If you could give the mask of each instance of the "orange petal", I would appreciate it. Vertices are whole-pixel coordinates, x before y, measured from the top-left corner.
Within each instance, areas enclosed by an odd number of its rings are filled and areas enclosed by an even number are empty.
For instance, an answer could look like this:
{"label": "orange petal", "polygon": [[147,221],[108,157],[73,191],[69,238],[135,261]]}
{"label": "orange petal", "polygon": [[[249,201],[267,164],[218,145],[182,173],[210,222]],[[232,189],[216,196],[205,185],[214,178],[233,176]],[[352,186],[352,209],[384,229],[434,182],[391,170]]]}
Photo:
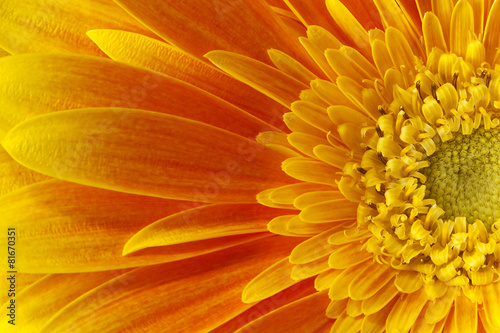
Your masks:
{"label": "orange petal", "polygon": [[67,0],[63,2],[56,0],[34,1],[26,1],[4,0],[0,6],[0,46],[13,54],[40,52],[58,52],[81,53],[95,55],[104,55],[85,35],[87,31],[96,27],[114,29],[125,29],[154,37],[155,35],[118,6],[112,0],[87,0],[84,4],[78,0]]}
{"label": "orange petal", "polygon": [[191,54],[200,58],[206,53],[212,50],[225,50],[243,54],[257,60],[270,63],[266,53],[268,49],[275,48],[287,53],[298,60],[302,60],[302,50],[295,38],[290,38],[287,27],[264,1],[248,0],[226,0],[189,2],[189,1],[178,2],[174,4],[160,0],[150,0],[146,3],[133,0],[119,0],[115,1],[130,12],[153,31],[170,43]]}
{"label": "orange petal", "polygon": [[150,265],[199,255],[268,235],[267,233],[244,236],[235,236],[217,239],[143,250],[127,257],[122,256],[122,249],[127,240],[138,231],[154,221],[183,209],[186,204],[179,201],[140,196],[98,189],[56,180],[50,180],[25,187],[0,198],[1,224],[3,228],[16,227],[18,255],[24,259],[17,262],[17,270],[21,272],[38,273],[53,273],[93,271]]}
{"label": "orange petal", "polygon": [[326,292],[319,292],[296,301],[274,311],[273,311],[241,328],[236,333],[252,332],[267,333],[288,333],[307,328],[307,332],[316,333],[325,333],[329,332],[333,322],[325,316],[325,311],[330,301],[327,296]]}
{"label": "orange petal", "polygon": [[295,266],[294,264],[290,263],[288,257],[286,257],[277,262],[262,272],[250,281],[243,290],[242,297],[243,302],[247,303],[251,303],[263,300],[278,293],[279,292],[297,283],[297,281],[291,278],[292,271]]}
{"label": "orange petal", "polygon": [[284,0],[284,1],[295,15],[299,18],[304,25],[308,26],[315,25],[320,26],[332,32],[338,30],[338,27],[332,19],[328,14],[327,8],[324,0],[310,0],[306,2],[301,0]]}
{"label": "orange petal", "polygon": [[49,112],[67,109],[90,107],[115,107],[136,108],[172,114],[204,122],[244,136],[253,137],[271,126],[222,100],[187,83],[150,71],[106,59],[84,56],[53,54],[29,54],[20,56],[0,58],[0,136],[17,124],[31,117]]}
{"label": "orange petal", "polygon": [[[283,126],[280,119],[282,107],[276,102],[243,83],[234,79],[191,56],[166,43],[139,34],[116,30],[92,30],[87,33],[90,38],[109,56],[113,59],[162,73],[189,83],[223,99],[259,118],[270,124],[279,123]],[[260,102],[255,103],[256,99]]]}
{"label": "orange petal", "polygon": [[[54,315],[65,306],[87,292],[98,286],[127,272],[129,270],[113,270],[109,271],[87,273],[65,274],[57,274],[49,275],[33,284],[28,288],[17,294],[15,299],[18,306],[16,310],[16,327],[22,327],[23,332],[36,332]],[[1,321],[0,326],[5,332],[9,332],[6,321]],[[2,312],[3,317],[6,317],[8,310],[4,305]],[[114,290],[118,289],[123,286],[117,284],[113,284]]]}
{"label": "orange petal", "polygon": [[255,201],[255,196],[264,189],[286,184],[286,175],[279,169],[283,157],[250,140],[214,127],[187,119],[148,111],[113,108],[96,108],[65,111],[40,116],[29,120],[13,129],[1,143],[16,160],[38,172],[79,183],[123,192],[202,202],[224,203],[233,202],[250,203]]}
{"label": "orange petal", "polygon": [[[209,332],[212,333],[220,333],[235,332],[240,328],[262,316],[293,302],[315,293],[317,293],[312,284],[313,279],[307,279],[296,284],[275,295],[268,298],[256,304],[247,310],[220,326]],[[246,327],[258,329],[258,321],[257,322]]]}
{"label": "orange petal", "polygon": [[[168,328],[169,332],[206,332],[219,326],[252,306],[240,301],[241,292],[246,282],[267,266],[286,255],[292,249],[287,238],[277,236],[228,249],[207,255],[177,262],[140,268],[127,273],[92,290],[71,303],[53,317],[41,331],[46,332],[62,332],[87,331],[116,332],[137,331],[154,332],[160,327]],[[136,310],[140,301],[141,311]]]}
{"label": "orange petal", "polygon": [[205,55],[211,62],[224,71],[238,80],[245,83],[269,97],[289,108],[291,103],[299,99],[300,92],[308,87],[305,84],[282,72],[275,68],[248,57],[234,53],[225,51],[211,51]]}
{"label": "orange petal", "polygon": [[126,244],[123,251],[124,255],[146,248],[165,245],[170,245],[215,238],[229,236],[262,232],[267,231],[267,223],[273,218],[282,214],[282,210],[275,209],[264,207],[260,205],[230,204],[215,204],[189,209],[169,216],[150,224],[133,236]]}

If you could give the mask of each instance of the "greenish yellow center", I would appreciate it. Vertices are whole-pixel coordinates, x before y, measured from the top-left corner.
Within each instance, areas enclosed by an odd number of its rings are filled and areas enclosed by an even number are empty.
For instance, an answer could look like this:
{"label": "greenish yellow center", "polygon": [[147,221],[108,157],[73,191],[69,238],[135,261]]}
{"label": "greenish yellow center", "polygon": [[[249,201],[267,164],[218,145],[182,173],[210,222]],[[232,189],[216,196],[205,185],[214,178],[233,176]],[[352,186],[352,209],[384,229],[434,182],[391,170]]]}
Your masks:
{"label": "greenish yellow center", "polygon": [[436,144],[436,152],[429,157],[430,166],[424,169],[424,174],[428,177],[426,183],[426,197],[434,199],[445,212],[442,218],[452,220],[456,217],[465,217],[470,225],[477,219],[482,221],[488,229],[491,224],[500,219],[500,130],[496,129],[487,130],[480,128],[469,135],[455,134],[452,140]]}

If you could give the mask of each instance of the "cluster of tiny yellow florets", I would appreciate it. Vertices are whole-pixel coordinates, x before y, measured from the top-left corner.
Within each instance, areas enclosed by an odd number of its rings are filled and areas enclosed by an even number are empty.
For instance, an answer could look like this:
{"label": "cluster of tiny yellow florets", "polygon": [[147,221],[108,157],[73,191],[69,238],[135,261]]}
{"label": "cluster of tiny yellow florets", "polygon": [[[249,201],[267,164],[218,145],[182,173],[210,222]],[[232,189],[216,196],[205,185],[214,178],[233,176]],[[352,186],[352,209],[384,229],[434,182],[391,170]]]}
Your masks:
{"label": "cluster of tiny yellow florets", "polygon": [[381,114],[373,131],[366,130],[365,152],[359,165],[353,163],[345,165],[344,172],[352,176],[352,169],[358,172],[356,187],[364,192],[358,211],[358,226],[371,229],[373,236],[368,243],[368,250],[397,269],[419,271],[426,280],[438,279],[450,285],[486,285],[499,277],[497,268],[500,257],[500,192],[499,160],[500,156],[500,131],[496,129],[500,122],[498,118],[500,73],[492,69],[482,68],[474,70],[472,64],[453,54],[445,54],[435,49],[436,74],[423,65],[415,77],[414,84],[407,89],[395,87],[393,102],[379,107]]}

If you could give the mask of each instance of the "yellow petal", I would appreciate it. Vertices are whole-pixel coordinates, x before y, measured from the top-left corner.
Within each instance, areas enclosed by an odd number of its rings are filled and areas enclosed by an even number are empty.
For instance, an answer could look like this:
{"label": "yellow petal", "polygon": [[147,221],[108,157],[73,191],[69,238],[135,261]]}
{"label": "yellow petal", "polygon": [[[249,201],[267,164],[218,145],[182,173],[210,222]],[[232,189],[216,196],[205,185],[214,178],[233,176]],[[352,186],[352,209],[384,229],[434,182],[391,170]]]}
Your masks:
{"label": "yellow petal", "polygon": [[294,201],[294,206],[299,209],[304,209],[308,206],[318,203],[333,200],[344,199],[344,197],[340,191],[334,191],[312,191],[303,194],[297,197]]}
{"label": "yellow petal", "polygon": [[407,294],[401,297],[394,306],[387,319],[386,328],[388,333],[392,333],[409,331],[415,322],[420,313],[428,301],[427,297],[423,288],[418,291],[410,294]]}
{"label": "yellow petal", "polygon": [[433,12],[429,12],[425,14],[424,19],[422,25],[423,33],[427,55],[429,55],[433,48],[436,47],[446,52],[447,48],[445,39],[441,25],[437,16]]}
{"label": "yellow petal", "polygon": [[396,277],[395,284],[398,289],[399,290],[404,293],[413,293],[420,289],[423,285],[423,281],[419,273],[415,271],[401,271]]}
{"label": "yellow petal", "polygon": [[42,181],[50,179],[50,177],[33,171],[21,165],[17,162],[0,146],[0,196],[13,191],[19,188]]}
{"label": "yellow petal", "polygon": [[329,264],[331,268],[336,269],[345,269],[364,262],[369,259],[372,258],[372,254],[368,253],[364,247],[364,245],[357,242],[352,243],[341,246],[330,254],[329,260]]}
{"label": "yellow petal", "polygon": [[377,315],[377,312],[383,308],[400,293],[394,284],[394,279],[387,283],[373,296],[363,301],[362,306],[362,310],[365,315]]}
{"label": "yellow petal", "polygon": [[107,59],[85,56],[54,54],[29,54],[20,56],[0,58],[0,138],[15,125],[34,116],[60,110],[89,107],[136,108],[176,115],[200,121],[246,136],[253,137],[271,125],[265,123],[222,100],[187,83],[150,71]]}
{"label": "yellow petal", "polygon": [[455,303],[453,318],[455,328],[457,328],[451,332],[469,333],[477,333],[478,322],[477,303],[473,302],[469,299],[462,293],[460,294],[456,296]]}
{"label": "yellow petal", "polygon": [[246,303],[251,303],[263,300],[297,283],[291,276],[293,268],[296,266],[290,262],[287,256],[266,269],[250,281],[246,286],[242,293],[242,300]]}
{"label": "yellow petal", "polygon": [[335,279],[329,290],[329,297],[333,300],[339,300],[344,299],[348,297],[348,287],[352,280],[358,276],[362,271],[363,266],[364,268],[364,262],[355,266],[350,267],[342,271]]}
{"label": "yellow petal", "polygon": [[428,307],[426,311],[425,318],[426,322],[433,324],[445,319],[449,312],[453,304],[454,298],[455,300],[456,288],[450,287],[443,296],[435,300],[429,301]]}
{"label": "yellow petal", "polygon": [[171,198],[181,198],[195,202],[254,202],[256,195],[264,189],[281,185],[279,179],[284,179],[279,166],[283,157],[250,140],[205,124],[178,117],[146,111],[114,108],[98,108],[63,111],[33,118],[12,130],[2,142],[5,149],[18,161],[34,170],[51,176],[98,187],[132,193]]}
{"label": "yellow petal", "polygon": [[386,31],[386,40],[387,48],[393,62],[399,71],[399,66],[405,66],[406,70],[415,71],[416,62],[414,53],[408,42],[405,35],[400,31],[392,27],[388,27]]}
{"label": "yellow petal", "polygon": [[[448,42],[448,47],[450,44],[450,26],[452,14],[456,1],[448,0],[431,0],[432,12],[439,18],[441,26],[442,27],[445,40]],[[447,51],[444,48],[443,51]]]}
{"label": "yellow petal", "polygon": [[[281,108],[279,104],[243,83],[228,76],[207,64],[195,58],[164,42],[138,34],[125,31],[100,29],[89,31],[87,34],[110,58],[136,66],[141,67],[165,74],[191,84],[201,89],[219,97],[271,124],[277,122],[277,116],[273,111]],[[257,98],[260,103],[254,103]]]}
{"label": "yellow petal", "polygon": [[368,34],[364,27],[361,24],[345,6],[341,1],[337,0],[326,0],[326,4],[328,11],[334,20],[338,25],[342,31],[353,37],[351,37],[356,45],[358,50],[366,56],[370,56],[370,46],[369,41]]}
{"label": "yellow petal", "polygon": [[499,308],[500,300],[500,290],[499,283],[492,283],[481,287],[483,297],[483,302],[485,318],[490,325],[498,329],[500,328],[500,306]]}
{"label": "yellow petal", "polygon": [[370,263],[367,263],[363,273],[357,276],[349,285],[349,297],[356,300],[366,300],[374,295],[391,280],[396,273],[396,270],[391,267],[387,267],[377,262]]}
{"label": "yellow petal", "polygon": [[330,245],[327,241],[331,234],[338,230],[342,230],[344,227],[342,224],[315,236],[308,239],[296,246],[290,255],[290,261],[294,264],[302,264],[310,262],[316,260],[325,256],[331,253],[333,249],[338,247]]}
{"label": "yellow petal", "polygon": [[345,310],[336,320],[331,329],[331,332],[336,332],[355,333],[359,332],[360,329],[362,324],[363,318],[364,320],[363,316],[353,317],[349,316]]}
{"label": "yellow petal", "polygon": [[102,56],[104,54],[84,35],[87,31],[96,27],[114,29],[125,29],[150,36],[156,36],[112,1],[106,0],[89,0],[84,3],[77,0],[69,0],[62,2],[57,0],[35,1],[26,1],[20,2],[13,0],[4,0],[0,6],[0,29],[3,33],[0,37],[0,45],[6,50],[13,54],[40,52],[60,52],[79,53]]}
{"label": "yellow petal", "polygon": [[294,113],[303,120],[309,124],[325,132],[329,132],[333,128],[333,124],[330,122],[325,108],[320,107],[315,104],[309,102],[301,101],[297,101],[291,104],[291,108]]}
{"label": "yellow petal", "polygon": [[384,23],[385,27],[394,27],[403,33],[414,51],[418,55],[423,55],[419,38],[420,34],[420,28],[416,26],[414,21],[411,19],[405,6],[408,3],[389,0],[374,0],[376,5]]}
{"label": "yellow petal", "polygon": [[303,209],[299,215],[302,220],[308,222],[315,223],[332,222],[348,220],[356,218],[356,211],[358,204],[350,201],[346,199],[337,199],[335,200],[331,200],[310,205]]}
{"label": "yellow petal", "polygon": [[302,181],[335,186],[336,181],[341,179],[338,174],[339,170],[322,162],[301,158],[290,158],[285,160],[282,165],[283,171],[292,177]]}
{"label": "yellow petal", "polygon": [[215,204],[189,209],[154,222],[145,227],[137,233],[125,244],[123,252],[124,255],[146,248],[165,245],[170,245],[221,237],[236,235],[256,233],[263,232],[267,230],[266,226],[268,221],[283,212],[282,211],[257,205]]}
{"label": "yellow petal", "polygon": [[492,63],[496,53],[497,48],[500,46],[500,22],[498,18],[500,14],[500,1],[494,1],[489,12],[486,24],[484,35],[484,45],[486,49],[487,61]]}
{"label": "yellow petal", "polygon": [[297,265],[296,264],[292,270],[291,277],[295,280],[299,281],[313,276],[316,276],[321,273],[330,270],[328,263],[328,256],[324,257],[309,263]]}
{"label": "yellow petal", "polygon": [[273,49],[268,50],[269,57],[273,63],[278,69],[296,79],[308,85],[310,81],[317,78],[315,74],[314,74],[306,68],[300,63],[285,53],[281,51]]}
{"label": "yellow petal", "polygon": [[460,56],[465,58],[468,45],[473,38],[474,26],[474,14],[473,9],[467,0],[459,0],[454,9],[452,14],[451,23],[450,50]]}
{"label": "yellow petal", "polygon": [[205,55],[211,62],[224,71],[238,80],[247,84],[285,106],[289,107],[292,102],[299,99],[300,91],[307,88],[303,83],[284,73],[268,65],[248,57],[234,53],[225,51],[211,51]]}
{"label": "yellow petal", "polygon": [[294,132],[289,134],[288,134],[287,138],[289,143],[298,150],[304,154],[309,156],[314,157],[313,149],[318,145],[323,144],[328,144],[328,140],[319,138],[316,136],[299,132]]}
{"label": "yellow petal", "polygon": [[295,183],[297,184],[286,185],[282,187],[274,189],[275,190],[271,192],[270,197],[271,200],[277,203],[284,204],[293,204],[296,198],[301,195],[309,192],[318,191],[324,191],[331,190],[331,187],[325,185],[310,183]]}

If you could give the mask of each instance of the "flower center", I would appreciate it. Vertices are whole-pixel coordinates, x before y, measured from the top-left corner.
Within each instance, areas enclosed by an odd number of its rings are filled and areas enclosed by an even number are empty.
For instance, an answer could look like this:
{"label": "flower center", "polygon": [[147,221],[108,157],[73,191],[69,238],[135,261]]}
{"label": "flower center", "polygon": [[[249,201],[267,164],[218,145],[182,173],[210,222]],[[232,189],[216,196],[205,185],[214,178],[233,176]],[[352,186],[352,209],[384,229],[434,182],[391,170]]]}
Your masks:
{"label": "flower center", "polygon": [[426,186],[426,197],[432,198],[445,212],[442,218],[453,220],[457,217],[465,217],[469,225],[477,219],[481,220],[488,229],[500,217],[500,132],[497,128],[487,131],[481,128],[469,135],[455,134],[452,140],[436,144],[436,152],[428,158],[430,166],[422,170],[427,177]]}

